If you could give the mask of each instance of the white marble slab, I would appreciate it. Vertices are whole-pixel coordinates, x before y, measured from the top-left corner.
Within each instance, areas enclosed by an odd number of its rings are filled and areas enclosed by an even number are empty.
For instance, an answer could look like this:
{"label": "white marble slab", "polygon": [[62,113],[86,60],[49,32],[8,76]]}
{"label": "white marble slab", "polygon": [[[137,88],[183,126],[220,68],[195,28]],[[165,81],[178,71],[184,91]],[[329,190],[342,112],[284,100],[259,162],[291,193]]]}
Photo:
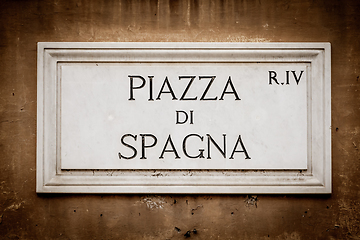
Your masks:
{"label": "white marble slab", "polygon": [[[60,65],[61,86],[61,168],[66,169],[307,169],[307,64],[291,63],[287,64],[227,63],[118,63],[72,63]],[[295,71],[298,75],[303,72],[298,85],[289,74],[289,84],[286,83],[286,71]],[[269,84],[269,70],[279,73],[278,81],[285,84]],[[133,87],[140,86],[144,82],[144,87],[132,90],[134,100],[130,100],[130,76],[142,76],[144,80],[138,77],[133,77]],[[167,84],[159,99],[156,99],[166,78],[177,100],[174,100]],[[210,139],[210,155],[208,149],[208,133],[222,147],[220,152]],[[215,78],[204,98],[218,100],[200,100],[213,76]],[[121,139],[126,133],[137,137],[124,137],[123,142],[132,145],[137,151],[121,143]],[[144,137],[145,146],[151,146],[156,138],[157,142],[155,146],[145,148],[142,155],[142,141]],[[152,76],[152,100],[149,101],[150,83],[148,76]],[[237,150],[230,159],[240,134],[244,149],[239,140]],[[222,100],[219,100],[230,77],[233,89],[229,83]],[[181,98],[191,79],[194,79],[183,99]],[[185,153],[183,147],[184,137],[194,133],[185,142]],[[166,144],[169,134],[174,145]],[[173,152],[163,152],[164,147]],[[119,152],[124,157],[119,159]]]}
{"label": "white marble slab", "polygon": [[326,43],[264,43],[260,44],[218,43],[38,43],[38,119],[37,192],[127,192],[220,193],[331,193],[330,104],[330,45]]}

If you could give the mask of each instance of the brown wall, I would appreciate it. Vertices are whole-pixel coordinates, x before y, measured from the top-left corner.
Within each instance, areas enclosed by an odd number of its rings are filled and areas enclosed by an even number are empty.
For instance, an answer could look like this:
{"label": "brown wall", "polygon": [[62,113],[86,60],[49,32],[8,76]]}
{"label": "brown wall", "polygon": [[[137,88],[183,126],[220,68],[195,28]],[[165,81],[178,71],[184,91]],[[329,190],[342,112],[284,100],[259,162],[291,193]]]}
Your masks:
{"label": "brown wall", "polygon": [[[181,1],[159,0],[86,1],[82,0],[11,1],[1,0],[0,6],[0,239],[185,239],[187,231],[191,231],[189,239],[360,239],[360,87],[360,1],[351,1],[303,0],[289,1],[263,0],[249,1],[193,0]],[[35,194],[36,150],[36,43],[40,41],[78,41],[91,42],[112,41],[116,42],[143,41],[153,42],[164,41],[249,42],[332,42],[332,143],[333,191],[332,195],[260,195],[256,196],[236,195],[104,195]]]}

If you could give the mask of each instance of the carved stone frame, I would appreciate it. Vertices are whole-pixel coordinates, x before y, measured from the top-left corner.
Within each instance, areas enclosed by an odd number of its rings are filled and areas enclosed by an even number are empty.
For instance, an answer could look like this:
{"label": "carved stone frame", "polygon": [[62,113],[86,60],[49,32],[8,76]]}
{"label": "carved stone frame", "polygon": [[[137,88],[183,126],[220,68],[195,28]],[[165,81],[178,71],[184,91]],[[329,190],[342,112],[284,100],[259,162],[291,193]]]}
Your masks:
{"label": "carved stone frame", "polygon": [[[65,43],[50,43],[42,42],[38,44],[37,89],[37,177],[36,192],[41,193],[161,193],[239,194],[244,193],[248,194],[321,193],[326,194],[331,193],[331,54],[330,43]],[[59,120],[61,116],[58,74],[58,64],[70,62],[129,62],[137,62],[265,62],[277,63],[290,62],[305,63],[310,64],[308,78],[310,83],[307,88],[308,114],[308,170],[164,170],[97,170],[93,169],[75,170],[61,170],[60,165]]]}

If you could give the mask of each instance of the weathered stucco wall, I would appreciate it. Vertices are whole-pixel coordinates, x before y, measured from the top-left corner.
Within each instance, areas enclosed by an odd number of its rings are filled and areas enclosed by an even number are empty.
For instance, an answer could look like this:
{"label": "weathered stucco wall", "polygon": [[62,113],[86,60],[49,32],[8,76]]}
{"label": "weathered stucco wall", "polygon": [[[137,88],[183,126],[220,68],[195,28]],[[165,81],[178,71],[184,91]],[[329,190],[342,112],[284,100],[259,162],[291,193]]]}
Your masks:
{"label": "weathered stucco wall", "polygon": [[[6,239],[183,239],[187,237],[195,239],[360,239],[360,95],[360,5],[359,1],[298,0],[294,1],[204,0],[171,1],[167,0],[107,1],[87,1],[83,0],[63,1],[54,0],[40,1],[4,1],[0,2],[0,206],[0,238]],[[170,41],[289,42],[332,42],[332,127],[333,193],[329,195],[260,195],[256,196],[236,195],[85,195],[49,194],[39,195],[35,194],[36,132],[36,44],[40,41]]]}

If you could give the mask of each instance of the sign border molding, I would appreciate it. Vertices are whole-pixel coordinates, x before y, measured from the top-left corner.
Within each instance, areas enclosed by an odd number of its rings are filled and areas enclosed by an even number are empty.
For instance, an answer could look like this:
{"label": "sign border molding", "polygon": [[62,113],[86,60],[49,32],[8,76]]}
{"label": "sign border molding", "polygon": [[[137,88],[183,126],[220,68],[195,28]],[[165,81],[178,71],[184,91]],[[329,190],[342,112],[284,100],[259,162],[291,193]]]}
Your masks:
{"label": "sign border molding", "polygon": [[[88,42],[84,43],[54,42],[38,42],[37,73],[37,152],[36,189],[37,193],[120,193],[124,194],[139,193],[148,194],[152,193],[163,194],[273,194],[331,194],[331,48],[330,43],[199,43],[146,43],[142,42],[134,43],[100,43]],[[61,98],[58,74],[60,63],[83,63],[86,62],[106,63],[137,62],[194,62],[275,63],[309,63],[307,70],[308,87],[307,85],[308,163],[307,169],[291,170],[137,170],[118,170],[114,169],[102,170],[93,169],[75,170],[64,170],[60,168],[60,121],[61,113],[60,104]]]}

